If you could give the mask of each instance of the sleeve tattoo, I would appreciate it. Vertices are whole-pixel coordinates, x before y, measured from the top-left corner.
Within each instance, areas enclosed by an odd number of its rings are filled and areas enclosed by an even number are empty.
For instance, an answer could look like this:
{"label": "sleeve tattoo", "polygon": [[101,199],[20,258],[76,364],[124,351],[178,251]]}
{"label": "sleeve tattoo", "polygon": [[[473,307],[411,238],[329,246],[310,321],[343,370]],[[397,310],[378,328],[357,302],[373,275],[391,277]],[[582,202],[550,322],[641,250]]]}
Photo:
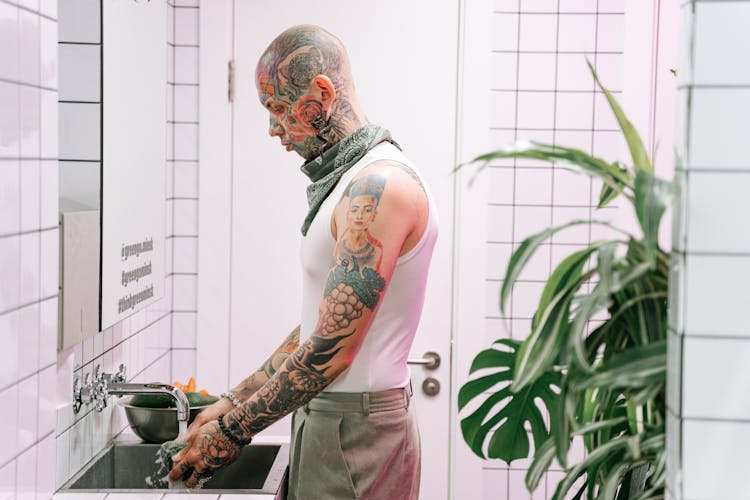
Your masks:
{"label": "sleeve tattoo", "polygon": [[284,361],[261,388],[247,399],[242,406],[225,416],[226,427],[240,439],[247,440],[271,424],[312,399],[336,378],[356,350],[355,334],[366,327],[379,302],[387,281],[381,274],[380,268],[382,245],[369,231],[370,223],[374,220],[382,193],[385,187],[385,177],[374,174],[356,179],[348,186],[342,202],[348,203],[347,224],[336,245],[336,264],[329,272],[320,308],[319,320],[315,332],[290,355]]}
{"label": "sleeve tattoo", "polygon": [[232,391],[239,400],[244,402],[267,382],[283,364],[299,345],[300,326],[297,326],[284,341],[284,342],[260,368],[255,372],[238,384]]}

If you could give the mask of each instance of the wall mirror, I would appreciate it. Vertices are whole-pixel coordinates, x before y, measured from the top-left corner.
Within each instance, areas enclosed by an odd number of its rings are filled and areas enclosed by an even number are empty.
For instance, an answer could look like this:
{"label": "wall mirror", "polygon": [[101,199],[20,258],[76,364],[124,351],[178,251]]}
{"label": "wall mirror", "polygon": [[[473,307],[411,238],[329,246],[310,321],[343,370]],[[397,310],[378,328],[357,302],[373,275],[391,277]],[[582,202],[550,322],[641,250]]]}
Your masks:
{"label": "wall mirror", "polygon": [[118,322],[161,297],[164,293],[165,236],[166,86],[167,61],[166,30],[166,2],[147,2],[132,0],[71,0],[59,4],[59,71],[61,274],[60,337],[58,348],[64,349]]}

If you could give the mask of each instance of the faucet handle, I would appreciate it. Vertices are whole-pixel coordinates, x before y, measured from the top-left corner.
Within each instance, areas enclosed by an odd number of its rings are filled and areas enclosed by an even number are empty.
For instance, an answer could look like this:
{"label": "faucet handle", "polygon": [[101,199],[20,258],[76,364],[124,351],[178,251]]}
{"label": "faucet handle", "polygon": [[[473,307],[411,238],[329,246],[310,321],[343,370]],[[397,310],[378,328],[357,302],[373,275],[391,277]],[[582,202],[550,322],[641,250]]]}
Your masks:
{"label": "faucet handle", "polygon": [[97,397],[97,393],[95,385],[90,379],[89,375],[87,372],[84,376],[83,381],[78,377],[75,377],[73,393],[74,398],[73,407],[74,412],[78,413],[83,405],[84,404],[88,404]]}
{"label": "faucet handle", "polygon": [[113,381],[116,382],[122,383],[126,382],[126,367],[124,364],[120,364],[118,370],[118,371],[114,376]]}
{"label": "faucet handle", "polygon": [[75,377],[74,383],[73,394],[74,398],[73,405],[73,409],[76,414],[80,411],[83,403],[82,398],[82,386],[81,381],[79,377]]}
{"label": "faucet handle", "polygon": [[105,387],[102,391],[98,391],[95,400],[95,408],[98,412],[102,412],[107,406],[107,401],[108,393]]}
{"label": "faucet handle", "polygon": [[94,376],[92,392],[93,399],[95,403],[95,409],[100,412],[107,407],[108,389],[108,385],[113,376],[109,374],[103,373],[100,365],[96,365],[94,369]]}

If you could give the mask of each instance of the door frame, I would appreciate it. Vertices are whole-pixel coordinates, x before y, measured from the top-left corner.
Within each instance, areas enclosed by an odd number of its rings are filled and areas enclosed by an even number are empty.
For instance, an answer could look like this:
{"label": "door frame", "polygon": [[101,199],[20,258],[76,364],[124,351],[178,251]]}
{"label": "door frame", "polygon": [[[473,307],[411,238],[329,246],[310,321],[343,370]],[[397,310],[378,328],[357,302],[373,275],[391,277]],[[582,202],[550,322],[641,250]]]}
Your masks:
{"label": "door frame", "polygon": [[[451,327],[452,359],[451,388],[450,480],[449,499],[483,498],[482,473],[483,460],[473,454],[461,435],[458,407],[458,390],[467,380],[472,360],[479,351],[486,348],[484,295],[486,271],[486,247],[483,243],[487,237],[487,206],[489,190],[486,173],[477,173],[476,167],[466,167],[455,173],[453,236],[453,319]],[[454,163],[458,165],[486,152],[490,143],[490,89],[492,0],[460,0],[458,52],[455,157]]]}

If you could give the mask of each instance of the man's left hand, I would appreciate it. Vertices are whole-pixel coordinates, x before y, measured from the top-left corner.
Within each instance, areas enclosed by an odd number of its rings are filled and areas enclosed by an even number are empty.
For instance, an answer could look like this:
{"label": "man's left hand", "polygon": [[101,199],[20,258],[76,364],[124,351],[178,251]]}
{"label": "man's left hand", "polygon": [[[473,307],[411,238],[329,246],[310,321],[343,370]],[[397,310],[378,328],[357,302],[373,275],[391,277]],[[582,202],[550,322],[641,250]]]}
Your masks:
{"label": "man's left hand", "polygon": [[185,479],[185,487],[192,488],[201,485],[211,477],[216,470],[225,467],[233,462],[238,458],[242,448],[230,440],[221,431],[217,420],[202,425],[193,439],[188,440],[187,446],[173,457],[174,466],[169,475],[169,480],[176,481],[185,477],[188,471],[192,470],[190,476]]}

